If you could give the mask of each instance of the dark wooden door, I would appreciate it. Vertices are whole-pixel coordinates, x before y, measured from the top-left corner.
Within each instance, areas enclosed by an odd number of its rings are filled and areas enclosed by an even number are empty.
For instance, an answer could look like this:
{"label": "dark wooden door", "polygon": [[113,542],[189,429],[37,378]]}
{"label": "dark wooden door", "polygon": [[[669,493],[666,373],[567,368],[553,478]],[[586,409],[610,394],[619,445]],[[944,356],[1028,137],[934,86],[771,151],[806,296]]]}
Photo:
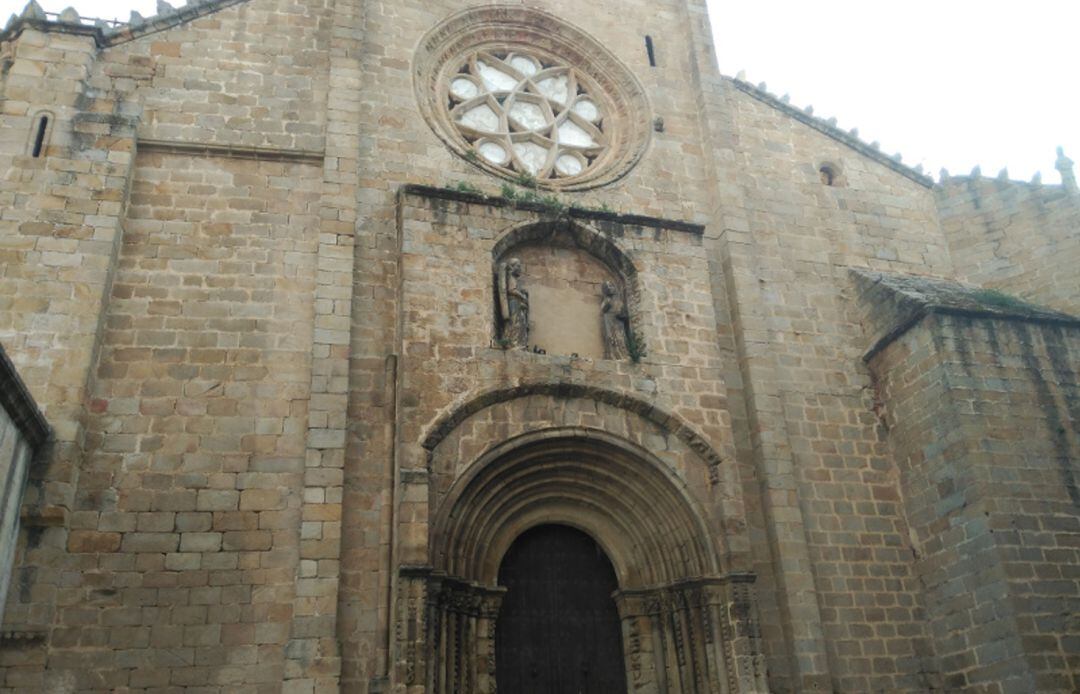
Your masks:
{"label": "dark wooden door", "polygon": [[497,623],[496,638],[496,680],[499,691],[511,694],[625,694],[627,690],[619,618],[611,595],[618,585],[610,562],[594,540],[585,533],[566,526],[544,524],[525,532],[514,542],[500,566],[499,583],[507,589]]}

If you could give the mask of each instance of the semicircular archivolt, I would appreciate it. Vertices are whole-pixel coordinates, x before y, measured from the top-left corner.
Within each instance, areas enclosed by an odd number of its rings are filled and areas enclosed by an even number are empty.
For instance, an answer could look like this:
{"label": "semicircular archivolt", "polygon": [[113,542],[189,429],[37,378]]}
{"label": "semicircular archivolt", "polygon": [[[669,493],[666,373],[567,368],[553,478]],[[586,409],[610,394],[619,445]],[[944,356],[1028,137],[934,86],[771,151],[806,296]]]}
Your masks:
{"label": "semicircular archivolt", "polygon": [[453,486],[434,520],[432,536],[432,557],[435,568],[462,579],[494,586],[501,558],[515,538],[530,527],[559,521],[592,535],[610,556],[623,589],[670,584],[680,580],[717,575],[720,567],[703,516],[680,481],[663,464],[625,441],[596,432],[543,431],[519,437],[512,446],[498,448],[476,463]]}
{"label": "semicircular archivolt", "polygon": [[625,410],[639,416],[678,438],[702,458],[712,468],[719,466],[723,461],[720,455],[701,434],[679,417],[650,402],[630,394],[605,389],[589,385],[558,382],[537,382],[486,391],[454,406],[436,421],[422,441],[422,446],[429,451],[433,450],[465,420],[484,409],[497,404],[533,395],[545,395],[562,399],[576,398],[589,399]]}

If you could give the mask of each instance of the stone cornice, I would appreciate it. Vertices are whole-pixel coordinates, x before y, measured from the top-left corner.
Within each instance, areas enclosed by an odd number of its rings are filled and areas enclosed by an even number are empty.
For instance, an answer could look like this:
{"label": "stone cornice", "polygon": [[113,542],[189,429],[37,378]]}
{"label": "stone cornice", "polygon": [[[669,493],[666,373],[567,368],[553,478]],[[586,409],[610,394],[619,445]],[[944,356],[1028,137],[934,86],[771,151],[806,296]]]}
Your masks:
{"label": "stone cornice", "polygon": [[0,43],[15,40],[28,28],[45,33],[63,33],[80,36],[88,36],[93,38],[98,47],[108,46],[105,31],[100,27],[91,25],[68,23],[28,17],[14,17],[0,34]]}
{"label": "stone cornice", "polygon": [[193,156],[214,156],[227,158],[298,163],[322,166],[326,154],[322,151],[252,146],[139,138],[136,143],[138,151],[188,155]]}
{"label": "stone cornice", "polygon": [[249,0],[191,0],[188,4],[169,12],[163,13],[147,18],[140,22],[134,22],[107,34],[109,45],[115,45],[175,27],[179,25],[233,6],[245,3]]}
{"label": "stone cornice", "polygon": [[562,215],[575,219],[622,224],[621,225],[666,229],[684,232],[699,236],[704,233],[704,226],[690,222],[640,215],[628,214],[570,206],[556,210],[552,206],[542,202],[519,200],[511,200],[503,197],[416,184],[407,184],[402,189],[403,194],[429,198],[450,200],[496,207],[507,207],[534,212]]}

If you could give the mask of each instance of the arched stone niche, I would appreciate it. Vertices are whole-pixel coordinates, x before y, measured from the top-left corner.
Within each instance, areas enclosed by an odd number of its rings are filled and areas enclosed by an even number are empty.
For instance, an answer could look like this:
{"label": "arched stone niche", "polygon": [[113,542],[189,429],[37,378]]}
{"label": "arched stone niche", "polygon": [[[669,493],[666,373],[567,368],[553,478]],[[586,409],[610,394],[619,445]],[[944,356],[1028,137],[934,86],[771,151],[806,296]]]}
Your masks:
{"label": "arched stone niche", "polygon": [[629,359],[638,357],[635,325],[640,304],[634,264],[613,240],[581,224],[560,220],[532,224],[512,230],[497,242],[493,250],[495,343],[507,349],[523,349],[595,359]]}
{"label": "arched stone niche", "polygon": [[[693,449],[708,446],[671,415],[661,412],[635,413],[612,404],[539,393],[511,401],[497,401],[436,426],[423,443],[431,452],[429,469],[403,474],[401,517],[415,521],[398,529],[402,537],[427,542],[399,552],[394,679],[402,692],[495,692],[495,624],[504,591],[497,583],[498,568],[506,551],[523,531],[548,523],[568,525],[593,536],[611,560],[620,584],[617,597],[629,687],[632,692],[693,694],[766,691],[752,574],[731,572],[725,565],[725,525],[715,499],[723,497],[710,488],[707,458]],[[501,441],[484,447],[478,441]]]}

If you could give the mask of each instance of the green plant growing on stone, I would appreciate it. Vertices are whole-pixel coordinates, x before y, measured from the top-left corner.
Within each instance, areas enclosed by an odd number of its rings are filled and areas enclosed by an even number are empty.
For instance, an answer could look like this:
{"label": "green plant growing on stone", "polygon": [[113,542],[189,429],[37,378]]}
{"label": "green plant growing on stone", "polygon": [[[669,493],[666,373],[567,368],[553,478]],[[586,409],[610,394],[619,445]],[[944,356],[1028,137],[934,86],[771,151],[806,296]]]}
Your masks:
{"label": "green plant growing on stone", "polygon": [[639,363],[647,354],[645,341],[640,338],[636,332],[632,330],[627,330],[627,351],[633,363]]}
{"label": "green plant growing on stone", "polygon": [[605,203],[602,203],[598,206],[584,206],[575,204],[570,206],[573,208],[596,213],[615,214],[615,211]]}
{"label": "green plant growing on stone", "polygon": [[512,184],[504,183],[501,187],[501,195],[506,201],[536,204],[548,212],[558,214],[564,213],[568,209],[567,205],[554,194],[542,195],[534,188],[536,184],[535,179],[528,177],[534,187],[527,187],[523,190],[516,189]]}
{"label": "green plant growing on stone", "polygon": [[521,202],[532,203],[539,202],[540,196],[535,190],[527,189],[521,192],[518,198]]}
{"label": "green plant growing on stone", "polygon": [[504,337],[495,339],[495,343],[497,347],[504,350],[508,350],[511,346],[511,339]]}
{"label": "green plant growing on stone", "polygon": [[989,306],[1005,309],[1023,309],[1029,307],[1026,303],[1015,297],[997,290],[991,289],[980,289],[973,293],[974,298],[980,303]]}
{"label": "green plant growing on stone", "polygon": [[464,157],[467,161],[472,163],[476,163],[479,159],[477,152],[473,149],[469,149],[465,150]]}
{"label": "green plant growing on stone", "polygon": [[546,211],[553,213],[561,213],[566,211],[567,205],[554,195],[548,195],[537,198],[536,202],[546,209]]}
{"label": "green plant growing on stone", "polygon": [[464,193],[480,195],[482,192],[479,188],[465,181],[460,181],[455,186],[455,190]]}
{"label": "green plant growing on stone", "polygon": [[520,173],[515,180],[517,184],[525,188],[532,189],[536,189],[538,186],[538,182],[536,178],[527,173]]}

